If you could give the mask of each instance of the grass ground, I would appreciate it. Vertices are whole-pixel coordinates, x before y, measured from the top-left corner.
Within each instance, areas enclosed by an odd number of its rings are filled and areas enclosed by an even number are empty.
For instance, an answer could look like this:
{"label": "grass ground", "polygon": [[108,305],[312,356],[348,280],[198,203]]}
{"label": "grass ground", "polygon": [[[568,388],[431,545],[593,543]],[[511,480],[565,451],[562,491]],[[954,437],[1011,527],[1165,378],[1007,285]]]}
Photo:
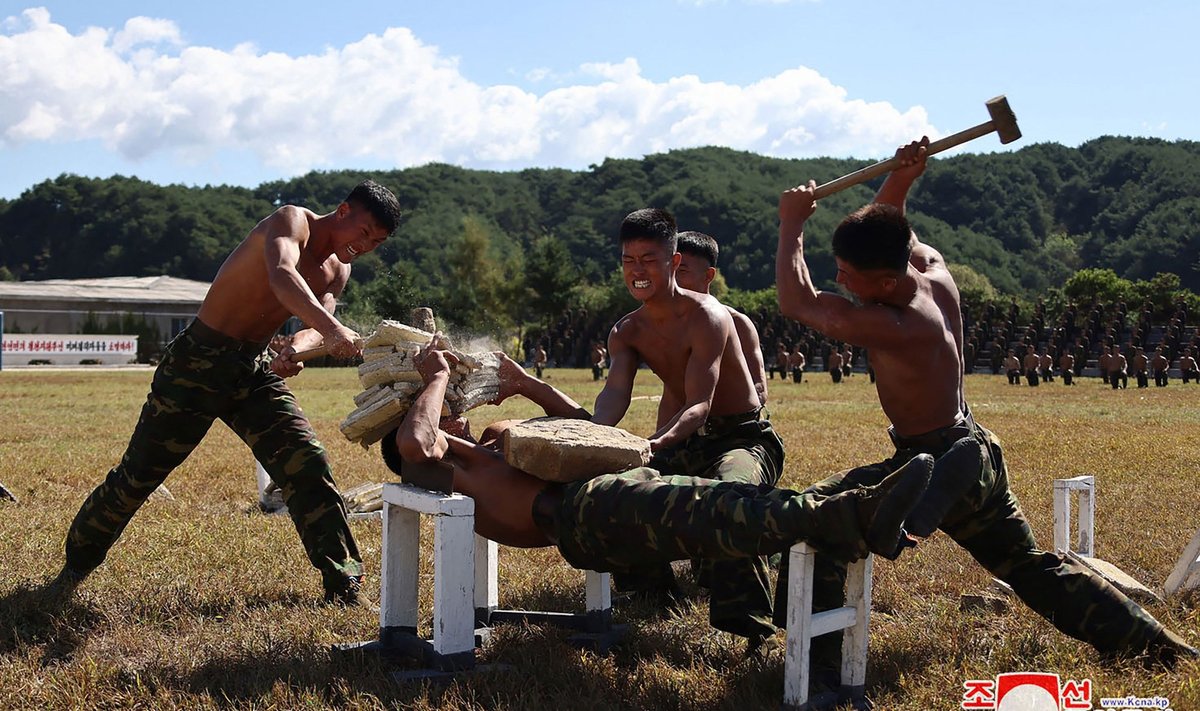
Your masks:
{"label": "grass ground", "polygon": [[[482,652],[484,661],[508,665],[508,671],[470,676],[445,686],[395,685],[385,673],[395,667],[371,657],[331,657],[329,644],[374,638],[378,619],[370,610],[319,607],[320,587],[288,519],[258,514],[251,454],[221,423],[167,483],[175,499],[148,501],[74,604],[50,615],[36,589],[61,566],[63,534],[83,499],[121,455],[148,387],[150,372],[38,372],[0,371],[0,478],[22,501],[0,508],[0,708],[277,709],[453,709],[592,708],[717,709],[776,708],[782,696],[782,633],[764,657],[744,661],[739,640],[708,628],[706,602],[697,594],[681,615],[664,618],[637,607],[616,613],[632,629],[617,652],[605,657],[572,649],[557,629],[502,626]],[[1003,378],[977,374],[966,381],[976,417],[1003,439],[1014,488],[1043,546],[1050,547],[1051,479],[1088,473],[1098,476],[1097,554],[1154,588],[1160,586],[1200,522],[1199,386],[1113,391],[1090,379],[1068,389],[1059,381],[1037,388],[1008,386]],[[1093,683],[1093,696],[1163,696],[1177,709],[1200,709],[1200,664],[1186,664],[1172,672],[1144,670],[1134,662],[1103,663],[1090,647],[1066,637],[1019,604],[1006,613],[959,612],[959,595],[986,589],[989,577],[940,533],[896,563],[877,562],[867,689],[880,709],[904,711],[959,708],[963,681],[1014,671],[1043,671]],[[772,419],[788,446],[785,484],[796,488],[838,470],[890,454],[873,388],[861,374],[836,387],[818,374],[804,384],[770,382]],[[344,488],[385,477],[377,453],[346,443],[336,429],[357,390],[353,370],[308,370],[292,386],[328,448],[339,484]],[[501,553],[501,605],[566,611],[582,607],[583,575],[567,567],[552,549]],[[1200,642],[1200,597],[1190,594],[1153,607],[1152,613],[1194,643]],[[352,524],[376,591],[381,527],[374,520]],[[588,405],[599,390],[587,371],[551,370],[549,380]],[[648,434],[657,403],[635,399],[625,423],[633,432]],[[499,417],[534,415],[528,406],[514,402],[474,412],[476,428]],[[656,394],[654,378],[643,372],[634,396]],[[423,606],[430,606],[431,574],[424,582]]]}

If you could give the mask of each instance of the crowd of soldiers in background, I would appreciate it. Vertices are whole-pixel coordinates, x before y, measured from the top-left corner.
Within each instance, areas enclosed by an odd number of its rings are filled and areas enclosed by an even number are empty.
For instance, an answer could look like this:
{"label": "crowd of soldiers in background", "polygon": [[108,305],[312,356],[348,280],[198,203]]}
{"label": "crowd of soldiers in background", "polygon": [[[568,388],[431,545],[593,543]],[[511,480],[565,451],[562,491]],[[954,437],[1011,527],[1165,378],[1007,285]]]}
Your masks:
{"label": "crowd of soldiers in background", "polygon": [[[1167,318],[1156,321],[1152,305],[1145,301],[1132,320],[1125,302],[1089,304],[1084,317],[1074,303],[1069,302],[1052,327],[1046,328],[1045,304],[1039,301],[1023,333],[1014,328],[1020,313],[1015,301],[1002,316],[994,305],[990,305],[978,321],[969,323],[964,309],[964,333],[969,334],[963,346],[968,373],[983,359],[995,375],[1004,370],[1010,384],[1027,383],[1030,387],[1060,378],[1065,385],[1073,385],[1076,377],[1095,374],[1114,389],[1127,387],[1131,375],[1139,388],[1148,388],[1151,375],[1157,387],[1166,387],[1173,371],[1186,383],[1200,380],[1195,357],[1200,350],[1196,329],[1187,327],[1189,313],[1186,303],[1180,298]],[[984,352],[980,344],[989,342]]]}
{"label": "crowd of soldiers in background", "polygon": [[[1125,302],[1105,303],[1094,302],[1081,308],[1071,301],[1051,324],[1048,320],[1044,301],[1039,300],[1028,319],[1021,321],[1021,310],[1014,298],[1008,305],[989,303],[977,314],[963,304],[964,372],[1006,373],[1010,383],[1033,386],[1058,379],[1071,386],[1079,376],[1098,376],[1114,389],[1127,387],[1131,377],[1139,388],[1148,387],[1151,376],[1158,387],[1165,387],[1174,373],[1185,383],[1200,381],[1196,358],[1200,353],[1200,336],[1196,328],[1187,326],[1189,315],[1185,301],[1177,300],[1168,318],[1156,317],[1148,300],[1132,316]],[[874,383],[867,350],[832,341],[796,322],[764,310],[748,314],[758,328],[768,377],[802,383],[806,372],[824,372],[836,383],[854,372],[865,372]],[[603,377],[607,356],[604,346],[611,320],[592,316],[584,309],[569,310],[543,335],[528,335],[523,343],[525,362],[541,374],[546,367],[591,367],[596,381]]]}

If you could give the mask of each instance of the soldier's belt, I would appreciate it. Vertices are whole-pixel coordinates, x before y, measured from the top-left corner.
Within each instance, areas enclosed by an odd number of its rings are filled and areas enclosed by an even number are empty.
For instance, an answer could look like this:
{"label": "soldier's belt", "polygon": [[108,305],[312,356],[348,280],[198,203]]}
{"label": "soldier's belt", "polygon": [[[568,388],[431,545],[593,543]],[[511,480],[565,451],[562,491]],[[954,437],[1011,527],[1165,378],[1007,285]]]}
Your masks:
{"label": "soldier's belt", "polygon": [[267,348],[267,342],[257,343],[237,339],[214,329],[198,319],[194,319],[186,329],[186,333],[196,342],[204,345],[216,347],[237,352],[243,355],[254,357],[262,353]]}

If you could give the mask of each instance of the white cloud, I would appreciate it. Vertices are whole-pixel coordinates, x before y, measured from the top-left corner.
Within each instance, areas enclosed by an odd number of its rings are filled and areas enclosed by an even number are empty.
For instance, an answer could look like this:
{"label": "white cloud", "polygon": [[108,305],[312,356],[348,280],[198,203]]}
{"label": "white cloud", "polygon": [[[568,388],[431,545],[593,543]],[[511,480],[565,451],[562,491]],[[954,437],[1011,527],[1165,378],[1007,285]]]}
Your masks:
{"label": "white cloud", "polygon": [[244,44],[229,51],[185,44],[172,21],[134,17],[119,31],[91,27],[75,35],[51,21],[48,10],[34,9],[4,21],[0,41],[0,148],[40,141],[98,140],[130,160],[165,154],[196,162],[228,150],[250,153],[272,169],[292,173],[373,163],[403,167],[436,160],[480,167],[583,166],[611,157],[632,157],[679,147],[719,145],[784,157],[827,155],[881,156],[921,133],[937,136],[922,107],[901,110],[886,103],[857,100],[812,69],[800,67],[742,86],[682,76],[656,82],[644,76],[636,59],[581,65],[574,84],[534,93],[512,85],[482,86],[463,76],[456,61],[399,27],[320,54],[293,57]]}

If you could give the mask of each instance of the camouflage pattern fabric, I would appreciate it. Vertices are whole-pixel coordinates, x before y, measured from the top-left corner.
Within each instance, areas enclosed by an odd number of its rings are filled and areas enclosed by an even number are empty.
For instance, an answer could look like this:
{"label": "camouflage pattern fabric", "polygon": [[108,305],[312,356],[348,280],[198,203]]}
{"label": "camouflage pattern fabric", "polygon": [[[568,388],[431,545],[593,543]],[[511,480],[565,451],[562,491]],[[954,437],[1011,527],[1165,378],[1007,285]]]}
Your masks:
{"label": "camouflage pattern fabric", "polygon": [[648,466],[562,485],[547,523],[543,524],[565,559],[576,568],[618,573],[636,569],[650,562],[665,563],[699,557],[715,561],[751,560],[786,550],[804,539],[844,561],[860,557],[866,552],[860,532],[860,498],[855,491],[832,497],[800,493],[763,484],[757,485],[692,477],[664,475]]}
{"label": "camouflage pattern fabric", "polygon": [[[1060,555],[1040,550],[1009,484],[1000,441],[989,431],[974,423],[967,427],[947,428],[970,438],[966,441],[947,436],[940,445],[930,442],[910,443],[896,437],[897,453],[888,460],[839,473],[807,488],[806,493],[829,495],[857,487],[874,485],[921,451],[937,457],[928,495],[937,496],[938,479],[965,477],[971,479],[965,493],[949,504],[939,527],[994,576],[1009,584],[1024,603],[1069,636],[1089,643],[1102,652],[1141,651],[1165,628],[1131,599],[1087,568]],[[816,556],[813,610],[838,608],[844,603],[845,564],[824,555]],[[812,640],[813,665],[840,668],[841,635],[827,635]],[[787,585],[778,585],[775,602],[778,624],[785,620]],[[780,569],[780,580],[787,580],[786,558]]]}
{"label": "camouflage pattern fabric", "polygon": [[344,503],[335,486],[323,448],[284,381],[270,370],[268,354],[251,355],[252,348],[209,344],[197,338],[193,324],[170,343],[154,375],[151,390],[122,460],[84,502],[68,532],[66,543],[67,567],[86,574],[99,565],[143,502],[198,445],[217,417],[247,443],[279,488],[311,562],[321,573],[326,587],[343,588],[347,577],[362,575],[362,561],[349,528]]}
{"label": "camouflage pattern fabric", "polygon": [[[701,431],[674,447],[657,452],[648,467],[668,477],[695,477],[720,481],[774,487],[780,479],[784,457],[783,443],[767,419],[759,419],[760,411],[724,418],[711,416]],[[766,559],[759,557],[699,563],[699,577],[710,589],[709,614],[711,624],[717,629],[747,637],[773,634],[769,564]],[[669,563],[660,565],[635,567],[614,576],[618,589],[675,589],[675,579]]]}

